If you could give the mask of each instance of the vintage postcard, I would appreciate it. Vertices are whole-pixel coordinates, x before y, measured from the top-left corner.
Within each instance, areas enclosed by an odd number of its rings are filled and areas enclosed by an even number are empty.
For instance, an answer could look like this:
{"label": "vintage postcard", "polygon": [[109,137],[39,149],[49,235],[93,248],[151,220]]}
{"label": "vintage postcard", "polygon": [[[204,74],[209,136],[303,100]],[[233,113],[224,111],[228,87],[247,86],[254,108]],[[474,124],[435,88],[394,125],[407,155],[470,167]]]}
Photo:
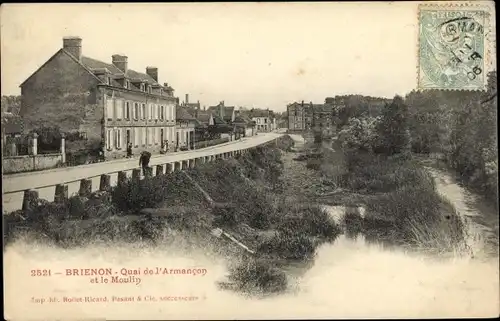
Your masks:
{"label": "vintage postcard", "polygon": [[496,33],[495,8],[493,1],[333,2],[20,4],[8,3],[1,5],[2,178],[4,315],[5,320],[66,320],[301,319],[499,317],[499,250]]}

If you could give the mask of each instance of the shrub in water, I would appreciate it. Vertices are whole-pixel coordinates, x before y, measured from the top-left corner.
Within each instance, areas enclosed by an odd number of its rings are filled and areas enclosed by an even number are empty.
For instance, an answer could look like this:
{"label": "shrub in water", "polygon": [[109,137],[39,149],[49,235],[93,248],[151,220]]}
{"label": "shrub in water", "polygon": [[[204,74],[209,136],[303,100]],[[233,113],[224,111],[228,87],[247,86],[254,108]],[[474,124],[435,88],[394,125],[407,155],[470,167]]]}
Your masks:
{"label": "shrub in water", "polygon": [[264,262],[251,260],[253,261],[245,262],[235,268],[232,269],[228,279],[235,284],[238,289],[242,290],[253,291],[255,290],[265,292],[280,292],[285,290],[287,286],[287,281],[286,274],[282,271],[276,268],[275,268]]}
{"label": "shrub in water", "polygon": [[260,244],[257,250],[257,253],[274,255],[282,259],[297,260],[303,260],[312,259],[315,254],[315,247],[312,241],[309,237],[302,235],[297,235],[293,236],[286,234],[282,234],[280,233],[271,239]]}

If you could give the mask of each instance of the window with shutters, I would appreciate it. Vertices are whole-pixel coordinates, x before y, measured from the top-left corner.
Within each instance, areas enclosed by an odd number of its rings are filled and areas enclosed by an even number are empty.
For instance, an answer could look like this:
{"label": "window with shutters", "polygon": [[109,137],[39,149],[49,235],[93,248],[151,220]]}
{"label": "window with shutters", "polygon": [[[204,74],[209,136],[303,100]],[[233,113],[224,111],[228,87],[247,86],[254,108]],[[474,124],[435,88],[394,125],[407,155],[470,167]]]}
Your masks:
{"label": "window with shutters", "polygon": [[144,119],[142,120],[146,119],[146,104],[143,103],[141,107],[141,119]]}
{"label": "window with shutters", "polygon": [[162,120],[161,113],[162,106],[161,105],[157,105],[157,114],[158,118],[156,119]]}
{"label": "window with shutters", "polygon": [[111,150],[112,149],[113,137],[113,133],[112,129],[107,129],[106,138],[106,148],[107,150]]}
{"label": "window with shutters", "polygon": [[140,135],[139,128],[135,127],[137,128],[134,128],[134,146],[137,147],[139,146],[140,139]]}
{"label": "window with shutters", "polygon": [[123,109],[124,109],[123,105],[123,101],[122,99],[118,99],[115,101],[116,107],[116,116],[117,120],[119,120],[123,119]]}
{"label": "window with shutters", "polygon": [[126,120],[130,120],[131,112],[131,103],[128,101],[126,101],[125,106],[125,118]]}
{"label": "window with shutters", "polygon": [[141,141],[142,146],[145,146],[146,145],[147,133],[146,128],[143,127],[142,129],[141,138],[142,138]]}
{"label": "window with shutters", "polygon": [[106,100],[107,118],[110,120],[114,119],[114,99],[110,97],[107,97]]}
{"label": "window with shutters", "polygon": [[153,143],[153,132],[154,128],[147,128],[147,145],[152,145]]}
{"label": "window with shutters", "polygon": [[133,116],[134,120],[138,120],[139,118],[139,105],[136,101],[136,103],[134,103]]}
{"label": "window with shutters", "polygon": [[154,104],[150,103],[149,106],[149,120],[152,120],[153,119],[154,111]]}
{"label": "window with shutters", "polygon": [[119,128],[115,128],[114,139],[115,137],[115,148],[117,149],[121,149],[122,145],[122,140],[121,129]]}

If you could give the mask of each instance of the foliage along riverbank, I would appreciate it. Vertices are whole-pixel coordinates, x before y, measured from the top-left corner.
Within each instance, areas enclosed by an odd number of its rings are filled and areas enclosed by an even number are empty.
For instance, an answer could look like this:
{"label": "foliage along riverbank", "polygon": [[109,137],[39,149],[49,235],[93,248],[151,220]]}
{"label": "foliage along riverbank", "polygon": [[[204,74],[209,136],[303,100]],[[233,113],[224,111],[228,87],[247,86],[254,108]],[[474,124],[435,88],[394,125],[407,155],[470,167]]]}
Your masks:
{"label": "foliage along riverbank", "polygon": [[466,237],[467,231],[463,222],[452,205],[437,192],[434,180],[431,176],[411,154],[411,139],[408,129],[407,107],[401,98],[396,97],[393,102],[383,109],[381,117],[376,119],[366,118],[353,118],[340,130],[337,138],[331,144],[332,148],[317,143],[307,158],[307,167],[319,171],[333,186],[332,190],[342,190],[341,193],[323,196],[321,199],[326,203],[341,205],[362,205],[365,210],[364,216],[356,210],[347,211],[343,221],[348,233],[355,234],[360,232],[373,239],[388,240],[392,243],[413,248],[417,247],[434,252],[467,252]]}
{"label": "foliage along riverbank", "polygon": [[[129,181],[122,186],[113,188],[108,192],[95,192],[89,200],[79,196],[73,196],[66,202],[59,204],[44,202],[34,205],[32,210],[25,213],[18,211],[3,217],[6,223],[5,238],[9,243],[20,237],[29,240],[48,242],[60,247],[72,247],[104,242],[142,242],[158,245],[174,244],[188,252],[191,247],[203,247],[211,255],[230,257],[237,265],[232,267],[231,284],[239,289],[257,287],[263,291],[281,291],[286,284],[284,273],[278,269],[280,264],[289,260],[309,260],[314,257],[317,246],[323,242],[335,239],[342,232],[327,213],[318,207],[289,204],[283,201],[283,164],[281,159],[282,151],[290,149],[294,142],[287,136],[283,136],[275,147],[270,145],[253,149],[247,154],[231,159],[202,164],[195,168],[143,180],[138,183]],[[248,255],[237,246],[213,235],[213,228],[220,228],[254,251],[255,255]],[[205,193],[214,201],[209,202]],[[188,177],[194,179],[195,185]]]}

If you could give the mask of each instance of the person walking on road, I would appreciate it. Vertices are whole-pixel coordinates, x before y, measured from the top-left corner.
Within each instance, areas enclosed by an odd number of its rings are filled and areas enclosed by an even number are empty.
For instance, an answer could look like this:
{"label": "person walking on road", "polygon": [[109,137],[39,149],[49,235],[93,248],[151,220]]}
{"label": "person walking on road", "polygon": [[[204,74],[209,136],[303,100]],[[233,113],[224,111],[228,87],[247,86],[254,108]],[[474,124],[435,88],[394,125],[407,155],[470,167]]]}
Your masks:
{"label": "person walking on road", "polygon": [[132,145],[130,142],[127,146],[127,158],[131,158],[132,156]]}
{"label": "person walking on road", "polygon": [[151,156],[151,153],[147,151],[143,151],[141,154],[139,161],[139,166],[142,166],[144,176],[148,167]]}

